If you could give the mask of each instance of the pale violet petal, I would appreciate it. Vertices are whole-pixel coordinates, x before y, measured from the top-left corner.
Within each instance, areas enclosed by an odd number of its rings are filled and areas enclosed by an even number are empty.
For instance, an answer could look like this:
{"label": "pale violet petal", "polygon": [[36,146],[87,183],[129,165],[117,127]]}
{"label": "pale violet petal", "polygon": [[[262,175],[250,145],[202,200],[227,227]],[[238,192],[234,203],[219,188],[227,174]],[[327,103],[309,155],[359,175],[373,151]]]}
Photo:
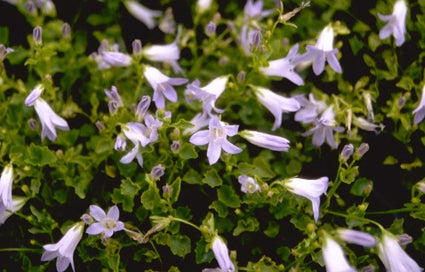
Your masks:
{"label": "pale violet petal", "polygon": [[196,145],[204,145],[208,143],[209,141],[209,131],[207,130],[202,130],[204,131],[199,131],[192,135],[189,141],[193,144]]}
{"label": "pale violet petal", "polygon": [[221,148],[222,147],[224,151],[230,154],[236,154],[242,152],[243,150],[235,145],[226,140],[223,140],[222,144]]}
{"label": "pale violet petal", "polygon": [[96,205],[90,205],[89,207],[90,213],[96,221],[100,221],[106,217],[106,215],[103,209]]}
{"label": "pale violet petal", "polygon": [[333,70],[338,73],[342,73],[342,69],[338,60],[334,52],[330,52],[328,53],[327,54],[327,61]]}
{"label": "pale violet petal", "polygon": [[220,143],[216,141],[211,141],[208,146],[207,152],[207,156],[209,161],[210,166],[211,165],[216,163],[220,157],[221,153],[221,143]]}
{"label": "pale violet petal", "polygon": [[90,235],[97,235],[101,233],[105,230],[105,228],[102,223],[98,222],[94,222],[96,223],[93,223],[87,228],[86,233]]}
{"label": "pale violet petal", "polygon": [[107,215],[105,215],[109,218],[114,219],[112,220],[117,221],[119,218],[119,210],[117,206],[115,205],[113,206],[109,209]]}

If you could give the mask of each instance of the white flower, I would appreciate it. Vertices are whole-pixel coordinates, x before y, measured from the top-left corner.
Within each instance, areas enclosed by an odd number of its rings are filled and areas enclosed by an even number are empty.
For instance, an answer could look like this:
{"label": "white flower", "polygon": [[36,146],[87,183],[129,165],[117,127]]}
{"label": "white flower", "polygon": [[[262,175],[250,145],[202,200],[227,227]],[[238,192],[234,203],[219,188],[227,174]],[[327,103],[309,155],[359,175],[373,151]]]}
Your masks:
{"label": "white flower", "polygon": [[293,70],[299,62],[297,60],[299,56],[298,52],[299,44],[294,44],[296,45],[292,46],[285,58],[274,60],[268,62],[269,66],[267,67],[260,67],[260,71],[264,74],[268,76],[276,76],[283,77],[288,79],[292,82],[297,85],[303,85],[304,83],[303,79]]}
{"label": "white flower", "polygon": [[[128,122],[123,129],[124,134],[134,145],[130,152],[129,152],[120,159],[120,163],[127,164],[131,162],[136,158],[138,163],[142,168],[143,164],[143,158],[139,150],[142,144],[147,145],[148,141],[147,137],[143,134],[143,124],[134,122]],[[119,141],[117,137],[116,147],[122,150],[127,145],[122,142],[122,138]]]}
{"label": "white flower", "polygon": [[378,134],[383,130],[384,126],[383,124],[379,124],[379,125],[372,123],[365,119],[361,117],[354,117],[353,122],[353,124],[360,128],[361,129],[369,131],[372,131]]}
{"label": "white flower", "polygon": [[187,84],[187,88],[185,91],[185,95],[187,100],[197,100],[202,101],[203,113],[207,114],[211,114],[213,109],[217,113],[221,113],[224,111],[215,107],[215,103],[218,98],[222,93],[225,90],[228,79],[228,76],[222,76],[216,78],[204,87],[200,87],[200,83],[197,79],[191,84]]}
{"label": "white flower", "polygon": [[293,98],[297,100],[301,106],[301,110],[300,108],[295,114],[294,120],[295,118],[295,120],[304,124],[310,123],[314,121],[326,108],[326,106],[325,102],[321,101],[316,101],[313,94],[311,92],[309,95],[309,99],[307,99],[302,95],[297,96],[293,97]]}
{"label": "white flower", "polygon": [[221,153],[221,149],[228,153],[232,154],[236,154],[242,152],[242,149],[234,145],[227,140],[227,136],[233,136],[237,134],[238,129],[238,125],[225,125],[219,120],[217,116],[212,116],[209,123],[209,129],[205,130],[199,131],[192,135],[190,139],[190,142],[195,145],[203,145],[208,144],[207,155],[210,165],[211,165],[217,162],[219,158]]}
{"label": "white flower", "polygon": [[249,130],[245,130],[238,134],[247,140],[251,143],[260,147],[275,151],[288,151],[290,144],[289,146],[290,141],[288,139],[281,137],[260,132]]}
{"label": "white flower", "polygon": [[378,244],[379,256],[388,272],[417,272],[424,271],[418,265],[401,247],[398,242],[397,238],[387,231],[383,230],[381,241]]}
{"label": "white flower", "polygon": [[247,0],[247,1],[244,7],[244,12],[245,16],[249,17],[249,18],[253,19],[258,17],[259,20],[269,15],[274,11],[272,10],[267,10],[263,11],[263,2],[262,0],[258,0],[255,2],[252,0]]}
{"label": "white flower", "polygon": [[424,119],[425,115],[425,84],[422,90],[422,94],[420,102],[416,109],[412,112],[414,115],[414,123],[417,124],[418,124]]}
{"label": "white flower", "polygon": [[397,46],[401,46],[405,40],[406,24],[407,6],[405,0],[398,0],[394,5],[392,15],[383,15],[378,12],[378,17],[383,21],[388,23],[380,30],[379,35],[380,39],[384,39],[388,38],[391,34],[394,36]]}
{"label": "white flower", "polygon": [[42,127],[41,139],[43,140],[47,136],[49,140],[53,141],[56,139],[57,135],[56,131],[56,127],[62,130],[70,130],[67,122],[53,111],[49,105],[40,96],[44,88],[40,86],[42,85],[37,85],[35,89],[29,94],[25,100],[25,104],[28,106],[33,106],[39,117]]}
{"label": "white flower", "polygon": [[1,213],[0,211],[0,225],[4,224],[7,219],[14,213],[21,209],[24,205],[27,199],[28,198],[17,196],[12,196],[12,206],[8,207],[7,206],[7,210]]}
{"label": "white flower", "polygon": [[251,194],[259,190],[260,188],[259,186],[253,178],[245,175],[241,175],[238,177],[238,181],[241,185],[241,190],[242,192]]}
{"label": "white flower", "polygon": [[178,45],[178,41],[180,37],[181,27],[179,27],[177,35],[175,39],[172,43],[164,45],[152,45],[144,47],[142,51],[144,56],[151,61],[164,62],[169,63],[172,67],[175,73],[185,74],[183,70],[179,65],[177,61],[178,61],[180,57],[180,51]]}
{"label": "white flower", "polygon": [[162,11],[152,10],[146,7],[140,3],[136,1],[130,0],[126,1],[124,1],[124,4],[131,15],[132,15],[148,27],[148,29],[153,29],[158,24],[155,20],[156,17],[160,17],[162,15]]}
{"label": "white flower", "polygon": [[223,241],[221,237],[217,236],[215,236],[212,243],[212,248],[215,258],[217,261],[222,272],[230,272],[235,271],[235,269],[234,265],[230,259],[228,249],[226,245]]}
{"label": "white flower", "polygon": [[184,78],[171,78],[165,75],[155,68],[150,66],[146,66],[144,71],[144,75],[146,79],[154,90],[153,99],[152,99],[159,110],[165,108],[165,98],[172,102],[176,102],[178,97],[177,98],[177,93],[172,86],[185,84],[188,80]]}
{"label": "white flower", "polygon": [[329,235],[325,234],[325,238],[324,242],[322,246],[322,252],[325,263],[326,269],[327,272],[357,272],[348,262],[340,245],[332,239]]}
{"label": "white flower", "polygon": [[273,124],[272,130],[276,129],[281,125],[282,121],[282,113],[293,112],[299,110],[300,105],[296,99],[292,98],[287,98],[276,94],[270,90],[265,88],[259,87],[253,87],[255,93],[261,104],[265,106],[273,115],[275,119],[274,126]]}
{"label": "white flower", "polygon": [[292,178],[287,181],[285,185],[289,191],[293,193],[304,197],[308,199],[312,202],[312,207],[313,211],[314,219],[317,222],[319,216],[320,198],[321,195],[326,192],[328,185],[328,177],[322,177],[318,179],[310,179]]}
{"label": "white flower", "polygon": [[347,229],[338,229],[337,232],[340,238],[346,242],[356,244],[365,247],[375,247],[377,243],[375,237],[365,232],[355,230]]}
{"label": "white flower", "polygon": [[0,214],[2,214],[7,210],[13,207],[12,196],[13,174],[13,168],[12,164],[9,164],[4,167],[0,179]]}
{"label": "white flower", "polygon": [[206,11],[211,7],[213,0],[198,0],[196,6],[196,12],[200,14],[204,13]]}
{"label": "white flower", "polygon": [[124,222],[118,221],[119,217],[119,208],[115,205],[109,209],[107,215],[99,206],[95,205],[91,205],[89,206],[91,216],[98,222],[93,223],[87,228],[86,233],[90,235],[95,235],[103,233],[104,237],[108,238],[112,236],[114,231],[116,232],[124,229]]}
{"label": "white flower", "polygon": [[301,62],[313,59],[313,70],[316,75],[318,75],[322,73],[324,69],[325,63],[327,61],[333,70],[338,73],[342,73],[342,69],[336,56],[339,50],[333,47],[334,32],[332,26],[329,25],[324,28],[320,34],[315,46],[307,45],[306,50],[308,51],[298,58],[298,62]]}
{"label": "white flower", "polygon": [[82,237],[84,229],[84,223],[80,222],[73,225],[66,233],[60,241],[55,244],[49,244],[42,246],[45,250],[41,258],[41,261],[48,261],[53,259],[57,257],[56,266],[58,272],[62,272],[66,270],[70,263],[73,271],[75,270],[73,258],[73,254],[76,248]]}
{"label": "white flower", "polygon": [[344,130],[342,127],[336,127],[336,121],[334,120],[335,114],[333,111],[332,106],[330,106],[323,112],[320,119],[316,120],[315,127],[304,133],[303,132],[303,136],[313,135],[313,144],[318,147],[322,145],[326,141],[332,148],[337,148],[337,145],[335,141],[333,133],[334,131],[341,132]]}

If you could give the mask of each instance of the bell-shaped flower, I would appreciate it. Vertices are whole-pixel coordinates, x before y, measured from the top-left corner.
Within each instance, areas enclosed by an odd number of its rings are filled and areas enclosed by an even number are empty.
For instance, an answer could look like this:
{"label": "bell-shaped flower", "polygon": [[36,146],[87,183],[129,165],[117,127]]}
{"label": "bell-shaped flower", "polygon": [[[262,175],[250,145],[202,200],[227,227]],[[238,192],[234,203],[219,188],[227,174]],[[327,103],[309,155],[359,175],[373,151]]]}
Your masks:
{"label": "bell-shaped flower", "polygon": [[344,229],[343,230],[342,228],[337,230],[338,236],[343,240],[346,242],[358,245],[365,247],[375,247],[377,244],[375,237],[365,232],[359,231],[358,230]]}
{"label": "bell-shaped flower", "polygon": [[300,105],[296,99],[292,98],[287,98],[279,95],[266,88],[258,87],[254,86],[253,88],[257,97],[262,105],[263,105],[271,112],[275,119],[272,129],[273,130],[277,129],[281,125],[282,121],[282,113],[290,112],[294,112],[300,109]]}
{"label": "bell-shaped flower", "polygon": [[288,151],[288,150],[290,146],[289,143],[291,142],[287,139],[282,137],[269,134],[256,131],[249,130],[245,130],[241,132],[238,134],[249,142],[257,146],[271,150],[276,151]]}
{"label": "bell-shaped flower", "polygon": [[252,54],[252,50],[258,47],[261,41],[262,37],[261,30],[259,29],[250,27],[248,24],[244,24],[241,29],[241,31],[237,41],[246,56],[251,56]]}
{"label": "bell-shaped flower", "polygon": [[14,213],[20,210],[24,205],[27,200],[27,198],[19,196],[12,196],[12,205],[6,208],[8,209],[3,212],[0,212],[0,225],[4,224],[7,219]]}
{"label": "bell-shaped flower", "polygon": [[209,129],[205,130],[199,131],[192,135],[190,139],[190,142],[195,145],[203,145],[208,144],[207,155],[210,165],[215,164],[218,160],[221,154],[221,149],[230,154],[236,154],[242,152],[242,149],[234,145],[227,140],[227,136],[233,136],[237,134],[238,129],[238,125],[226,125],[219,120],[217,116],[212,116],[209,123]]}
{"label": "bell-shaped flower", "polygon": [[159,17],[163,14],[162,13],[161,11],[153,10],[150,9],[138,2],[133,0],[128,0],[124,1],[125,8],[127,8],[128,12],[138,20],[144,24],[145,24],[148,29],[154,29],[157,24],[155,18]]}
{"label": "bell-shaped flower", "polygon": [[378,12],[378,17],[383,21],[388,23],[380,30],[379,35],[380,39],[386,39],[392,34],[395,39],[397,46],[401,46],[405,40],[406,24],[407,6],[405,0],[398,0],[393,7],[393,11],[391,15],[383,15]]}
{"label": "bell-shaped flower", "polygon": [[196,12],[199,14],[201,14],[205,12],[211,8],[213,0],[197,0],[196,7]]}
{"label": "bell-shaped flower", "polygon": [[326,60],[328,63],[335,72],[339,73],[343,72],[336,55],[339,49],[333,48],[334,32],[332,26],[329,25],[324,28],[320,34],[318,39],[316,45],[312,46],[308,44],[306,48],[307,52],[299,57],[297,61],[300,62],[311,60],[313,60],[313,70],[316,75],[319,75],[323,72],[325,65]]}
{"label": "bell-shaped flower", "polygon": [[13,175],[13,168],[12,164],[9,164],[4,167],[0,179],[0,214],[2,214],[7,210],[13,207],[12,195]]}
{"label": "bell-shaped flower", "polygon": [[65,120],[55,113],[47,103],[47,102],[40,97],[43,89],[38,85],[27,97],[25,100],[25,104],[28,106],[33,106],[39,117],[42,127],[41,140],[43,141],[46,136],[47,136],[49,140],[53,141],[56,139],[57,135],[56,131],[56,127],[62,130],[69,130],[68,124]]}
{"label": "bell-shaped flower", "polygon": [[291,192],[297,195],[303,196],[308,199],[312,202],[312,208],[315,222],[317,222],[319,215],[320,200],[320,196],[326,192],[328,187],[328,177],[322,177],[318,179],[312,179],[292,178],[285,182],[285,187]]}
{"label": "bell-shaped flower", "polygon": [[336,126],[336,122],[334,118],[335,114],[331,105],[324,111],[319,119],[315,121],[315,126],[311,129],[303,134],[303,136],[308,136],[313,135],[313,141],[312,139],[313,145],[318,147],[322,145],[325,141],[333,148],[337,148],[337,145],[335,141],[333,133],[334,131],[338,132],[342,132],[345,128]]}
{"label": "bell-shaped flower", "polygon": [[309,95],[309,99],[306,99],[303,95],[299,95],[292,97],[297,100],[301,106],[301,110],[300,108],[295,114],[295,118],[294,116],[295,121],[302,122],[300,123],[307,124],[313,122],[326,108],[327,106],[325,102],[315,100],[314,96],[311,92]]}
{"label": "bell-shaped flower", "polygon": [[325,234],[324,241],[322,247],[322,252],[325,263],[326,269],[327,272],[356,272],[357,270],[350,265],[344,254],[343,250],[339,244],[327,234]]}
{"label": "bell-shaped flower", "polygon": [[124,223],[119,220],[119,208],[115,205],[110,208],[107,213],[97,205],[91,205],[89,206],[91,216],[97,221],[93,223],[87,228],[86,233],[90,235],[96,235],[102,233],[104,237],[108,238],[112,236],[114,232],[120,231],[124,229]]}
{"label": "bell-shaped flower", "polygon": [[[140,148],[142,144],[146,145],[149,141],[144,134],[143,130],[144,125],[140,123],[132,122],[128,122],[123,128],[124,135],[128,139],[134,144],[133,148],[125,155],[120,159],[120,163],[127,164],[131,162],[136,158],[138,163],[142,168],[143,164],[143,158],[140,152]],[[118,139],[119,135],[116,141],[116,151],[118,147],[121,151],[127,145],[122,142],[122,138]]]}
{"label": "bell-shaped flower", "polygon": [[221,237],[217,236],[215,236],[212,242],[212,250],[222,272],[231,272],[235,271],[235,267],[231,260],[229,256],[229,252],[227,246],[224,242]]}
{"label": "bell-shaped flower", "polygon": [[378,134],[384,129],[384,125],[382,124],[378,124],[372,123],[369,121],[361,117],[354,117],[353,120],[353,124],[357,126],[358,128],[369,131],[372,131]]}
{"label": "bell-shaped flower", "polygon": [[425,84],[422,90],[422,93],[420,102],[416,109],[412,112],[414,115],[414,123],[417,124],[418,124],[424,119],[425,115]]}
{"label": "bell-shaped flower", "polygon": [[185,84],[188,80],[184,78],[171,78],[165,75],[157,69],[150,66],[146,66],[144,72],[143,72],[146,79],[154,90],[153,99],[152,99],[159,110],[165,108],[165,98],[172,102],[176,102],[178,97],[177,98],[177,93],[173,86]]}
{"label": "bell-shaped flower", "polygon": [[178,42],[180,37],[181,31],[181,27],[179,27],[177,35],[175,39],[172,43],[164,45],[152,45],[143,47],[142,53],[148,60],[158,62],[164,62],[169,63],[172,67],[175,73],[185,74],[183,70],[178,63],[178,61],[180,58],[180,51],[178,46]]}
{"label": "bell-shaped flower", "polygon": [[151,103],[151,99],[150,96],[143,96],[139,102],[136,109],[136,116],[139,122],[140,121],[145,117],[145,115],[149,108]]}
{"label": "bell-shaped flower", "polygon": [[259,190],[260,188],[256,181],[253,178],[246,175],[241,175],[238,177],[238,181],[241,185],[241,190],[242,192],[251,194]]}
{"label": "bell-shaped flower", "polygon": [[125,67],[130,65],[132,60],[132,59],[129,55],[116,51],[103,51],[101,55],[103,60],[107,67],[107,68],[112,67]]}
{"label": "bell-shaped flower", "polygon": [[271,14],[274,10],[264,10],[263,12],[263,2],[262,0],[258,0],[254,2],[253,0],[247,0],[247,1],[244,7],[244,15],[250,19],[256,19],[261,20],[261,19],[266,17]]}
{"label": "bell-shaped flower", "polygon": [[270,76],[275,76],[282,77],[286,78],[292,82],[297,85],[303,85],[304,83],[303,79],[294,71],[295,68],[298,63],[299,56],[298,52],[299,44],[294,44],[296,45],[292,46],[285,58],[274,60],[268,62],[269,66],[265,67],[260,67],[260,71],[265,75]]}
{"label": "bell-shaped flower", "polygon": [[397,238],[391,233],[383,229],[381,240],[378,244],[378,254],[384,265],[387,271],[394,272],[419,272],[423,270],[402,248],[399,244]]}
{"label": "bell-shaped flower", "polygon": [[186,135],[190,135],[205,127],[209,125],[210,119],[210,115],[206,113],[202,112],[195,115],[195,116],[190,122],[193,126],[194,127],[186,128],[183,132],[183,134]]}
{"label": "bell-shaped flower", "polygon": [[119,94],[116,87],[112,85],[111,90],[105,89],[105,93],[109,100],[108,103],[108,107],[111,114],[115,114],[118,108],[119,107],[123,106],[123,103]]}
{"label": "bell-shaped flower", "polygon": [[58,272],[62,272],[66,270],[70,263],[71,264],[72,270],[75,271],[73,256],[75,250],[82,237],[84,230],[84,222],[80,222],[73,225],[66,233],[58,243],[54,244],[48,244],[43,246],[45,251],[41,257],[41,261],[48,261],[57,258],[56,267]]}
{"label": "bell-shaped flower", "polygon": [[192,83],[187,85],[187,89],[185,91],[185,96],[189,103],[192,100],[197,100],[202,101],[203,113],[208,114],[212,114],[212,109],[217,113],[221,113],[224,111],[215,107],[215,103],[216,101],[225,89],[228,80],[228,76],[222,76],[216,78],[204,87],[200,87],[200,83],[197,79]]}

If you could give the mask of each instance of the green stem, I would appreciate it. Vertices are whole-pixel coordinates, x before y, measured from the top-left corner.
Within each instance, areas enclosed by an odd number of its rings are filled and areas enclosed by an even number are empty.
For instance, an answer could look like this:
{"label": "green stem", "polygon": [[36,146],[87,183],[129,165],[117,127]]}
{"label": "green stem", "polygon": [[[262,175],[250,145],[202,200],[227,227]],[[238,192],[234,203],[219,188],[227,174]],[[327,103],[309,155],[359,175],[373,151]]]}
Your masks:
{"label": "green stem", "polygon": [[410,212],[415,211],[415,209],[407,208],[398,208],[400,209],[395,209],[384,211],[378,211],[366,212],[367,215],[375,215],[392,214],[402,212]]}
{"label": "green stem", "polygon": [[340,185],[342,181],[339,178],[342,166],[342,164],[340,161],[339,164],[335,179],[331,188],[327,194],[327,198],[325,204],[324,202],[323,208],[326,209],[329,207],[331,200],[337,189]]}
{"label": "green stem", "polygon": [[325,213],[327,213],[341,217],[354,219],[365,222],[365,223],[369,223],[373,224],[377,226],[382,230],[384,229],[382,225],[381,225],[377,222],[373,220],[367,218],[355,216],[356,215],[348,215],[343,213],[337,212],[330,210],[326,210]]}
{"label": "green stem", "polygon": [[0,248],[0,252],[27,252],[42,253],[43,251],[44,250],[40,249],[24,248]]}
{"label": "green stem", "polygon": [[186,220],[179,218],[171,216],[169,216],[169,219],[175,221],[183,223],[192,227],[198,230],[202,233],[202,231],[200,227]]}

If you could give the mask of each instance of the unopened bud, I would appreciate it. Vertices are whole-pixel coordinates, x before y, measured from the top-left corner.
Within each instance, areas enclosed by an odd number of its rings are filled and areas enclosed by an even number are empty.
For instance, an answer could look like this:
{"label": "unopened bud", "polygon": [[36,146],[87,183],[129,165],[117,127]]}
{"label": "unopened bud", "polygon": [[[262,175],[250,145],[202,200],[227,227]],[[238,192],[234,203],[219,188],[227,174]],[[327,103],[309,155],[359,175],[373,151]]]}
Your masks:
{"label": "unopened bud", "polygon": [[167,184],[162,187],[163,193],[163,197],[165,198],[169,198],[171,195],[172,191],[172,187],[168,184]]}
{"label": "unopened bud", "polygon": [[32,118],[31,117],[28,121],[28,125],[32,130],[36,130],[38,127],[38,123],[36,119]]}
{"label": "unopened bud", "polygon": [[141,121],[144,117],[146,113],[149,108],[151,101],[151,100],[150,96],[143,96],[137,106],[136,111],[136,115],[139,121]]}
{"label": "unopened bud", "polygon": [[142,44],[140,40],[139,39],[135,39],[132,43],[132,51],[134,55],[140,55],[142,52]]}
{"label": "unopened bud", "polygon": [[65,22],[62,26],[62,30],[61,31],[63,38],[67,39],[70,38],[71,34],[71,28],[69,24]]}
{"label": "unopened bud", "polygon": [[153,180],[157,180],[159,179],[163,176],[165,171],[165,167],[160,164],[159,164],[152,168],[150,175]]}
{"label": "unopened bud", "polygon": [[88,214],[86,213],[82,215],[80,219],[86,224],[89,225],[93,223],[93,218]]}
{"label": "unopened bud", "polygon": [[180,149],[180,141],[173,141],[171,145],[171,149],[173,153],[178,153]]}
{"label": "unopened bud", "polygon": [[36,26],[33,30],[33,39],[36,45],[41,45],[42,41],[42,28],[40,26]]}
{"label": "unopened bud", "polygon": [[240,71],[237,76],[237,80],[239,83],[243,83],[245,81],[246,73],[245,71]]}
{"label": "unopened bud", "polygon": [[417,183],[417,189],[424,194],[425,194],[425,181],[421,181]]}
{"label": "unopened bud", "polygon": [[252,42],[253,48],[258,48],[258,47],[260,44],[263,38],[263,36],[260,30],[257,30],[253,33],[252,38]]}
{"label": "unopened bud", "polygon": [[25,4],[25,8],[27,9],[28,13],[32,15],[36,15],[37,11],[36,7],[34,3],[35,2],[29,1],[28,0]]}
{"label": "unopened bud", "polygon": [[344,146],[342,151],[340,155],[340,161],[341,159],[344,163],[345,162],[350,158],[354,151],[354,146],[351,144],[349,144]]}
{"label": "unopened bud", "polygon": [[105,130],[105,126],[104,122],[103,122],[99,120],[97,120],[95,124],[96,128],[100,131],[101,131]]}
{"label": "unopened bud", "polygon": [[397,102],[397,106],[400,108],[402,108],[404,105],[406,101],[407,100],[405,96],[403,96],[399,98]]}
{"label": "unopened bud", "polygon": [[362,272],[374,272],[375,270],[375,266],[373,265],[369,265],[367,266],[362,268],[361,271]]}
{"label": "unopened bud", "polygon": [[368,121],[373,122],[374,122],[374,114],[372,105],[371,94],[369,92],[365,92],[364,95],[364,97],[366,108],[368,112]]}
{"label": "unopened bud", "polygon": [[205,32],[207,36],[211,36],[215,34],[216,30],[216,24],[213,22],[211,21],[206,25]]}
{"label": "unopened bud", "polygon": [[398,243],[402,246],[408,245],[408,244],[412,243],[413,239],[411,236],[405,233],[404,233],[400,235],[398,235],[397,239],[398,237]]}
{"label": "unopened bud", "polygon": [[368,152],[369,148],[369,145],[366,143],[361,143],[357,150],[355,151],[354,155],[354,159],[357,160],[358,160],[363,157],[364,154]]}
{"label": "unopened bud", "polygon": [[229,60],[229,58],[225,56],[223,58],[222,56],[219,60],[219,64],[220,66],[224,66],[228,64]]}

